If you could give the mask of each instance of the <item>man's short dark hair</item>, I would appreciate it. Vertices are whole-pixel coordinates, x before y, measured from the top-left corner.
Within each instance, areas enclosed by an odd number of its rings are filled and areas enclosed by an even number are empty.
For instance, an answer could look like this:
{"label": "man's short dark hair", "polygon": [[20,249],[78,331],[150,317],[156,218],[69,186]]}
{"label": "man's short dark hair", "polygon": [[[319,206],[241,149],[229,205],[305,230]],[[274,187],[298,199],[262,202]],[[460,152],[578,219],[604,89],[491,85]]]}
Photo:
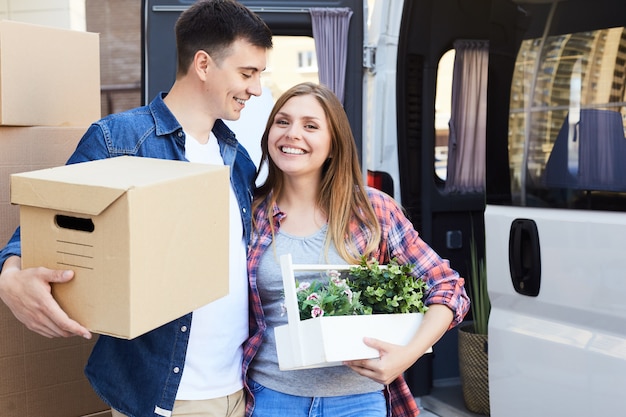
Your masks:
{"label": "man's short dark hair", "polygon": [[199,0],[182,13],[176,23],[175,29],[178,58],[178,74],[186,73],[197,51],[204,50],[215,60],[219,62],[225,56],[233,42],[242,39],[253,45],[267,49],[272,49],[272,33],[263,20],[248,8],[234,0]]}

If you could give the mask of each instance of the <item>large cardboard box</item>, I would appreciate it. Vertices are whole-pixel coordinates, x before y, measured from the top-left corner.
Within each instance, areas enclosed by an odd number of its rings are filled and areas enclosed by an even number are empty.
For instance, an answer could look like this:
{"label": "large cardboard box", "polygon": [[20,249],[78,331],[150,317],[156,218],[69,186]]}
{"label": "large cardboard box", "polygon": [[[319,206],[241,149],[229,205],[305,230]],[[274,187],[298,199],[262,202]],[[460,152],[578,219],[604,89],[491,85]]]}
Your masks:
{"label": "large cardboard box", "polygon": [[125,156],[17,174],[11,176],[11,202],[20,205],[23,267],[44,266],[55,269],[73,269],[76,277],[68,283],[53,285],[53,296],[70,316],[94,332],[131,339],[228,294],[229,167]]}
{"label": "large cardboard box", "polygon": [[320,317],[300,321],[295,285],[294,271],[325,271],[332,270],[341,271],[348,270],[350,266],[342,265],[293,264],[290,253],[280,258],[285,295],[285,302],[289,324],[275,327],[275,337],[280,370],[290,370],[342,365],[342,361],[374,358],[379,357],[378,351],[365,345],[363,337],[373,337],[393,344],[406,345],[416,332],[420,325],[423,317],[422,313],[360,315]]}
{"label": "large cardboard box", "polygon": [[7,126],[87,126],[101,117],[100,80],[99,34],[43,26],[0,19],[0,124]]}

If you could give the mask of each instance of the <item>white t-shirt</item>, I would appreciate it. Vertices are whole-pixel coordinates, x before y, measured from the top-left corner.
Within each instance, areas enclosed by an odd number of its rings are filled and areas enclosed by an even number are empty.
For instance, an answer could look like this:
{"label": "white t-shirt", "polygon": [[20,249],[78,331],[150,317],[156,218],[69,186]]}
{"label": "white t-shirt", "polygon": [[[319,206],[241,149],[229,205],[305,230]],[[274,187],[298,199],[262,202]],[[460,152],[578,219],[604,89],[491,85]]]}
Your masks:
{"label": "white t-shirt", "polygon": [[[177,394],[177,400],[201,400],[221,397],[234,393],[243,387],[241,364],[243,354],[242,345],[249,335],[248,318],[248,287],[246,261],[246,250],[239,207],[231,184],[230,193],[230,231],[229,246],[229,267],[230,271],[228,295],[194,311],[188,348],[181,382]],[[203,145],[191,136],[186,135],[186,158],[191,162],[224,165],[219,149],[217,138],[211,133],[208,143]],[[211,271],[206,271],[207,276],[211,278]]]}

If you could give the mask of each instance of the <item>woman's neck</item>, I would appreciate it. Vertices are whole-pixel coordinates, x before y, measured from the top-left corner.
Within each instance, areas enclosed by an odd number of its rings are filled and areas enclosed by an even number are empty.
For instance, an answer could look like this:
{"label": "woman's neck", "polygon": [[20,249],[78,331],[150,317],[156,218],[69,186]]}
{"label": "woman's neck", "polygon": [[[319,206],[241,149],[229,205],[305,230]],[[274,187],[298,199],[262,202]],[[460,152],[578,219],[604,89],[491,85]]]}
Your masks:
{"label": "woman's neck", "polygon": [[277,203],[281,211],[287,214],[281,223],[281,229],[287,233],[297,236],[308,236],[316,232],[327,223],[327,215],[317,204],[318,188],[318,184],[296,184],[292,182],[286,182]]}

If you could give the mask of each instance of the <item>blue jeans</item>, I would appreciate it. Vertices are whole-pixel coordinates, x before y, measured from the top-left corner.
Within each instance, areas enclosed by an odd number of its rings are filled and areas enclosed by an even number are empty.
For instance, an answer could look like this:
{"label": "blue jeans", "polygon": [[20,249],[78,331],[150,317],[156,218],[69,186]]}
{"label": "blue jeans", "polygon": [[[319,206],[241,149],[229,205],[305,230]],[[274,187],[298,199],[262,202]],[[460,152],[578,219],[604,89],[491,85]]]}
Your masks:
{"label": "blue jeans", "polygon": [[255,406],[252,417],[369,417],[385,417],[387,413],[385,397],[382,391],[370,393],[331,397],[303,397],[284,394],[270,389],[250,379],[248,383],[255,400]]}

